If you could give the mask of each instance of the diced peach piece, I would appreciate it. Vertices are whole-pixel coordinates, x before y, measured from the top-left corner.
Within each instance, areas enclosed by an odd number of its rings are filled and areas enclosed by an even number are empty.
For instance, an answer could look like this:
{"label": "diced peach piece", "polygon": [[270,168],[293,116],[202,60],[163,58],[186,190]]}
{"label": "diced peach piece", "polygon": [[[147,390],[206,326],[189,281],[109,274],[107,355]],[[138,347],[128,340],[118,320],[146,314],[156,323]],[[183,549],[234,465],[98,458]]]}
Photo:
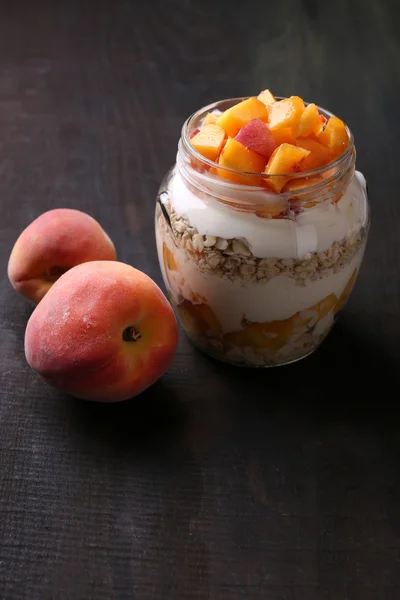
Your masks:
{"label": "diced peach piece", "polygon": [[299,123],[304,110],[304,102],[300,97],[296,96],[291,97],[271,104],[269,104],[267,108],[268,112],[268,123],[272,132],[278,129],[290,127],[295,131]]}
{"label": "diced peach piece", "polygon": [[296,137],[307,136],[313,133],[320,133],[322,124],[319,116],[318,107],[314,104],[309,104],[304,110],[303,114],[302,114],[298,125],[295,131]]}
{"label": "diced peach piece", "polygon": [[308,138],[297,138],[297,146],[305,149],[311,151],[308,157],[304,159],[300,166],[300,171],[310,171],[325,165],[329,163],[332,159],[331,151],[327,148],[318,142]]}
{"label": "diced peach piece", "polygon": [[294,145],[296,145],[296,139],[292,132],[292,128],[288,127],[287,128],[277,129],[271,132],[274,138],[276,145],[278,146],[281,144],[286,143]]}
{"label": "diced peach piece", "polygon": [[289,179],[289,180],[285,185],[282,191],[285,192],[295,192],[304,188],[309,187],[318,183],[323,183],[323,178],[319,176],[314,176],[312,177],[305,177]]}
{"label": "diced peach piece", "polygon": [[185,299],[177,308],[183,324],[189,334],[208,336],[220,336],[222,333],[222,327],[214,313],[210,307],[206,303],[194,304]]}
{"label": "diced peach piece", "polygon": [[348,145],[349,139],[345,124],[338,118],[334,116],[329,118],[324,130],[323,130],[318,137],[319,142],[330,149],[333,155],[337,157],[343,152]]}
{"label": "diced peach piece", "polygon": [[305,158],[310,155],[310,151],[293,145],[284,143],[279,146],[274,152],[267,163],[264,173],[268,175],[274,175],[274,177],[267,178],[263,181],[276,192],[280,192],[289,178],[287,177],[277,177],[277,175],[288,175],[299,170],[300,165]]}
{"label": "diced peach piece", "polygon": [[191,143],[194,149],[206,158],[212,161],[216,161],[222,148],[226,136],[225,131],[223,128],[216,124],[209,124],[204,127],[191,139]]}
{"label": "diced peach piece", "polygon": [[268,89],[261,91],[257,98],[259,100],[265,104],[266,106],[275,102],[276,102],[276,99],[269,89]]}
{"label": "diced peach piece", "polygon": [[323,114],[319,114],[319,124],[316,128],[313,133],[317,137],[321,134],[324,128],[327,121],[327,119]]}
{"label": "diced peach piece", "polygon": [[335,312],[337,312],[343,308],[347,301],[349,297],[355,281],[357,273],[357,268],[354,270],[345,287],[337,302],[335,309]]}
{"label": "diced peach piece", "polygon": [[194,129],[190,135],[190,139],[191,139],[195,136],[201,131],[199,130],[201,129],[197,128],[195,129]]}
{"label": "diced peach piece", "polygon": [[322,132],[324,128],[327,121],[326,117],[324,115],[320,114],[319,113],[319,118],[318,123],[315,128],[314,131],[307,136],[315,141],[319,141],[318,138],[319,136]]}
{"label": "diced peach piece", "polygon": [[210,124],[214,124],[216,123],[218,118],[221,115],[213,113],[208,113],[205,118],[203,123],[203,127]]}
{"label": "diced peach piece", "polygon": [[224,128],[229,137],[235,137],[241,128],[253,119],[259,119],[266,122],[268,118],[268,114],[266,106],[261,101],[254,97],[250,97],[234,106],[222,113],[217,120],[217,124]]}
{"label": "diced peach piece", "polygon": [[289,204],[287,200],[277,195],[273,197],[273,201],[270,200],[265,206],[257,206],[255,209],[255,213],[258,217],[265,218],[276,218],[283,213],[289,208]]}
{"label": "diced peach piece", "polygon": [[[320,184],[324,182],[324,177],[320,175],[310,177],[305,177],[290,179],[285,185],[282,192],[287,192],[292,194],[291,200],[291,204],[296,202],[295,193],[317,184]],[[317,205],[319,201],[312,201],[304,202],[303,200],[302,207],[305,208],[311,208]]]}
{"label": "diced peach piece", "polygon": [[276,148],[276,144],[268,126],[265,123],[258,119],[253,119],[241,129],[235,138],[236,140],[246,147],[260,155],[268,159]]}
{"label": "diced peach piece", "polygon": [[[266,163],[266,159],[248,148],[233,138],[229,138],[220,154],[219,161],[219,165],[239,171],[253,173],[262,173]],[[261,177],[253,177],[250,175],[237,175],[232,173],[226,172],[221,169],[217,169],[217,175],[245,185],[262,185]]]}

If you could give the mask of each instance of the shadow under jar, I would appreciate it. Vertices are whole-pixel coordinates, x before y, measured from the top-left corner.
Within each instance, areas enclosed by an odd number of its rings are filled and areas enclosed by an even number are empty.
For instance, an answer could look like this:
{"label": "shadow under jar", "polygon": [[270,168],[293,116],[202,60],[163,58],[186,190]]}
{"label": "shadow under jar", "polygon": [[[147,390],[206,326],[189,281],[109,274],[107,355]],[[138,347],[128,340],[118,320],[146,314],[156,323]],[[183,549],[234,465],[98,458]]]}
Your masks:
{"label": "shadow under jar", "polygon": [[[165,284],[178,318],[190,340],[201,350],[218,359],[234,364],[261,367],[283,365],[306,357],[318,347],[330,331],[338,314],[348,299],[362,262],[369,226],[369,212],[365,180],[362,174],[355,170],[355,150],[353,136],[348,129],[349,145],[337,160],[316,170],[288,175],[293,183],[291,191],[276,194],[270,191],[263,180],[270,176],[251,174],[251,185],[235,183],[214,174],[216,165],[196,152],[190,142],[190,136],[197,129],[208,112],[226,110],[244,98],[221,101],[201,109],[185,122],[179,143],[176,165],[168,172],[161,185],[157,200],[155,229],[159,260]],[[233,175],[246,175],[221,167]],[[319,109],[328,119],[332,113]]]}

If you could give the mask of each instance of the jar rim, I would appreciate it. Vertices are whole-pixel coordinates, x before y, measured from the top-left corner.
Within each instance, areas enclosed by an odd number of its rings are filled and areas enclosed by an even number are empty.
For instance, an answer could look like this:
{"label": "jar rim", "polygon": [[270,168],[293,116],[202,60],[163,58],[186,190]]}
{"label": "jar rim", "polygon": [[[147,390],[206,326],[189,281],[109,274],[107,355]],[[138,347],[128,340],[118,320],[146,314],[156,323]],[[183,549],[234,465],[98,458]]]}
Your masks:
{"label": "jar rim", "polygon": [[[219,169],[237,176],[244,175],[260,178],[260,188],[261,186],[261,181],[267,179],[286,177],[293,179],[307,178],[321,175],[344,164],[349,156],[354,150],[354,137],[349,127],[345,124],[346,130],[348,134],[349,140],[348,146],[342,154],[335,160],[327,164],[312,170],[304,171],[300,171],[293,173],[266,174],[257,172],[241,171],[224,166],[218,165]],[[195,129],[194,124],[209,112],[216,109],[222,104],[229,104],[233,106],[238,103],[249,98],[250,96],[219,100],[199,109],[187,118],[182,127],[181,132],[181,138],[183,146],[187,152],[206,167],[215,167],[217,163],[208,159],[195,150],[190,141],[190,135]],[[232,183],[225,180],[224,183],[231,186],[238,186],[242,189],[248,188],[257,189],[258,186]],[[325,116],[329,118],[336,115],[326,109],[317,105],[320,112]],[[309,190],[316,189],[321,186],[321,182],[318,182],[303,189]],[[275,96],[277,100],[281,100],[286,99],[286,97]],[[304,102],[305,106],[309,106],[310,102]],[[329,180],[325,180],[324,186]]]}

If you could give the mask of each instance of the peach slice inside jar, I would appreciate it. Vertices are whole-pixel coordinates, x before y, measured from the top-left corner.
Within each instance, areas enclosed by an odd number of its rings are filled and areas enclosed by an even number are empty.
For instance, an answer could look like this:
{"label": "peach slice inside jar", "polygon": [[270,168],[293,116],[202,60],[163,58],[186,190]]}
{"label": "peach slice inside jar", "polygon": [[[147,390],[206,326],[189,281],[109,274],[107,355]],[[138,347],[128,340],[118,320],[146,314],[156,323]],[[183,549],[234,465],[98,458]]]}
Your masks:
{"label": "peach slice inside jar", "polygon": [[303,331],[310,327],[314,327],[316,323],[330,313],[334,313],[338,301],[335,294],[330,294],[320,301],[306,310],[298,312],[287,319],[267,322],[252,322],[244,320],[244,329],[240,331],[231,333],[224,335],[224,340],[227,344],[235,346],[248,346],[259,352],[276,352],[286,345],[290,340],[292,336]]}
{"label": "peach slice inside jar", "polygon": [[201,335],[205,337],[220,337],[222,334],[222,327],[213,310],[205,303],[195,304],[186,299],[177,307],[183,325],[188,332],[194,335]]}
{"label": "peach slice inside jar", "polygon": [[355,268],[344,289],[338,300],[335,308],[335,312],[339,312],[345,305],[349,297],[355,281],[357,273],[357,268]]}
{"label": "peach slice inside jar", "polygon": [[178,271],[178,267],[174,256],[172,252],[168,247],[164,241],[163,246],[163,257],[164,265],[166,270],[174,271]]}

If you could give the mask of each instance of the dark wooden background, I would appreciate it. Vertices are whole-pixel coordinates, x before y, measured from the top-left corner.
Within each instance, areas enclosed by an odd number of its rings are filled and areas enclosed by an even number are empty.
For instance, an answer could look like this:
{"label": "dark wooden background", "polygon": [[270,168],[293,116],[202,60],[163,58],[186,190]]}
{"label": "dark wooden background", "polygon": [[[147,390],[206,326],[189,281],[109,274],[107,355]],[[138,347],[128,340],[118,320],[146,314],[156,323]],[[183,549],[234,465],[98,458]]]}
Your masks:
{"label": "dark wooden background", "polygon": [[[135,599],[398,600],[400,596],[400,421],[398,407],[400,376],[400,224],[399,171],[400,23],[397,0],[288,0],[255,2],[168,0],[85,1],[1,0],[0,9],[0,600],[116,600]],[[352,297],[333,333],[314,356],[294,366],[262,372],[229,368],[201,356],[182,335],[175,361],[162,380],[139,398],[112,407],[81,402],[51,390],[26,365],[23,347],[24,328],[33,307],[14,293],[6,277],[7,259],[19,232],[40,213],[54,207],[76,207],[94,215],[114,239],[120,259],[143,270],[161,284],[153,232],[153,213],[158,185],[174,159],[182,121],[196,108],[220,98],[256,93],[267,86],[280,95],[298,94],[341,115],[355,132],[359,167],[368,179],[373,221],[365,264]]]}

